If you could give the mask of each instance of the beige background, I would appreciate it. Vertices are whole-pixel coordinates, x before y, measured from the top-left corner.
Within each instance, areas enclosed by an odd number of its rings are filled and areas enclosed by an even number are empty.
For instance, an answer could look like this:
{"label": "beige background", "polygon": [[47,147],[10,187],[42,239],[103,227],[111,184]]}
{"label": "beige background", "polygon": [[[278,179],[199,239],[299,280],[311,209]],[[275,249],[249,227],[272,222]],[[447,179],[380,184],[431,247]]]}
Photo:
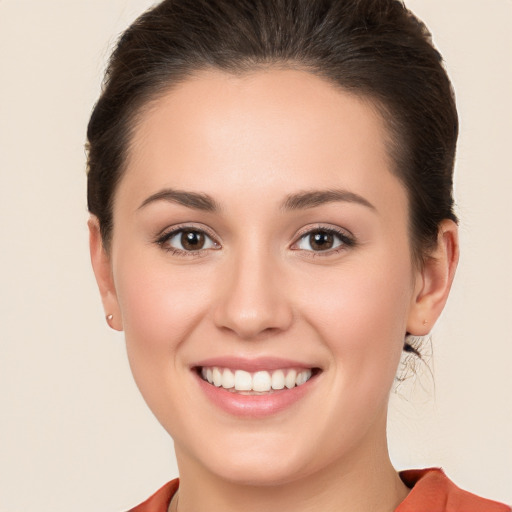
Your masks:
{"label": "beige background", "polygon": [[[88,261],[83,143],[89,113],[97,96],[105,57],[117,34],[152,2],[145,0],[0,0],[0,512],[48,511],[55,512],[120,511],[131,507],[176,474],[171,441],[148,411],[131,380],[121,336],[107,329]],[[493,498],[512,503],[512,386],[510,376],[512,356],[512,174],[510,153],[512,145],[512,2],[508,0],[409,0],[408,4],[428,23],[446,60],[457,94],[462,126],[456,175],[457,210],[461,218],[462,259],[452,296],[433,336],[435,389],[426,371],[418,381],[406,384],[392,397],[390,425],[391,449],[397,468],[441,465],[459,485]]]}

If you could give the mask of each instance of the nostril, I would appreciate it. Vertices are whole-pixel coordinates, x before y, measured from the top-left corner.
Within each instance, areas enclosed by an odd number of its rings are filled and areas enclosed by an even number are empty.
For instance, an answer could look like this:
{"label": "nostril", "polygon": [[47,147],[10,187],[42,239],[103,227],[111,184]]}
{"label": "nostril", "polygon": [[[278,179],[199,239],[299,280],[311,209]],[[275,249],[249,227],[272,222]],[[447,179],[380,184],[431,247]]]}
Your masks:
{"label": "nostril", "polygon": [[255,263],[251,266],[245,265],[243,270],[239,268],[225,283],[214,309],[213,320],[217,327],[225,332],[231,331],[243,340],[253,340],[275,335],[289,328],[292,323],[293,317],[290,304],[283,292],[284,288],[279,286],[278,279],[271,278],[268,274],[263,272],[260,264]]}

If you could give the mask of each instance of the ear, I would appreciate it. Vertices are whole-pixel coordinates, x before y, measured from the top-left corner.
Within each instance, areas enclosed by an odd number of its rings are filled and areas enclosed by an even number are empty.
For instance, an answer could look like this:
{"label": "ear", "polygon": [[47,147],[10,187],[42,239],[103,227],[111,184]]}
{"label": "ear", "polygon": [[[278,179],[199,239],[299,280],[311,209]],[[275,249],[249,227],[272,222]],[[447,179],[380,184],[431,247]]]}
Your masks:
{"label": "ear", "polygon": [[458,229],[455,222],[447,219],[442,222],[439,227],[437,245],[425,262],[423,267],[418,273],[415,291],[414,302],[409,313],[407,325],[407,332],[416,336],[423,336],[429,333],[440,315],[446,303],[453,280],[459,257]]}
{"label": "ear", "polygon": [[89,235],[89,241],[91,261],[93,269],[102,300],[106,318],[112,314],[111,320],[107,319],[108,324],[114,329],[119,331],[123,331],[122,320],[120,310],[114,283],[110,257],[103,244],[101,235],[99,222],[96,216],[92,215],[88,221]]}

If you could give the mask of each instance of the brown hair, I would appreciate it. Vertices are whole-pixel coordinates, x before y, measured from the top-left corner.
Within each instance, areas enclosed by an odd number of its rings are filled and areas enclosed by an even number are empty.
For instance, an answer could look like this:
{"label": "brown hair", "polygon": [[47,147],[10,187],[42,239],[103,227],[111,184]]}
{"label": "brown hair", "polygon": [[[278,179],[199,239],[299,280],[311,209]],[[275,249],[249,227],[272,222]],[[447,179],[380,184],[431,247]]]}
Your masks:
{"label": "brown hair", "polygon": [[391,155],[395,164],[395,172],[407,189],[410,207],[411,248],[416,261],[421,263],[436,243],[439,223],[444,219],[457,219],[453,211],[452,178],[458,123],[452,88],[437,51],[425,26],[398,0],[165,0],[138,18],[121,37],[108,65],[102,93],[93,111],[88,128],[88,208],[99,220],[104,244],[108,249],[113,225],[112,208],[116,186],[122,175],[133,129],[144,106],[174,85],[201,69],[213,68],[239,74],[263,66],[286,66],[307,70],[332,82],[343,89],[368,98],[379,108],[389,128]]}

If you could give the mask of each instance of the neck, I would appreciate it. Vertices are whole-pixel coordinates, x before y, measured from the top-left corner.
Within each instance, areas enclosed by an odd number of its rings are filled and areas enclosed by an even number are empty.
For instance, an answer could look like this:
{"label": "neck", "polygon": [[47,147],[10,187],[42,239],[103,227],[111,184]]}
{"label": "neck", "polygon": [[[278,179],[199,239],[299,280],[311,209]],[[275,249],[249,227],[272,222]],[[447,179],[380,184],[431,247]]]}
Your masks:
{"label": "neck", "polygon": [[321,470],[304,475],[289,482],[264,485],[247,484],[225,480],[209,471],[195,461],[189,460],[176,450],[180,469],[179,512],[192,512],[205,509],[209,512],[239,512],[242,504],[244,512],[259,512],[263,510],[270,512],[311,512],[320,510],[324,512],[393,512],[407,495],[408,491],[391,464],[384,432],[384,438],[372,440]]}

